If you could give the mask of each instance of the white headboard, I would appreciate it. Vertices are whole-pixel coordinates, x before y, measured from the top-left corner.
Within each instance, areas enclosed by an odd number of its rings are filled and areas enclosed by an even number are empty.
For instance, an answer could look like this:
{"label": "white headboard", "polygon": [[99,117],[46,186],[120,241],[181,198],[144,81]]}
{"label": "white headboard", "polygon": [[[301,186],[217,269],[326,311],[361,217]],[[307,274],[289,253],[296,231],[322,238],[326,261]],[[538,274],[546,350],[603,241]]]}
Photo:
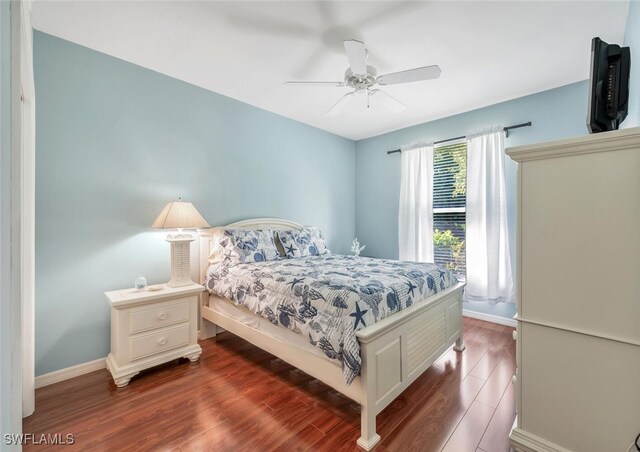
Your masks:
{"label": "white headboard", "polygon": [[209,266],[209,257],[211,253],[211,244],[215,230],[224,229],[249,229],[294,230],[300,230],[304,227],[298,223],[289,220],[273,218],[257,218],[255,219],[249,219],[235,222],[225,226],[221,226],[209,229],[205,229],[199,230],[199,234],[200,266],[199,264],[200,283],[203,284],[206,276],[206,271]]}

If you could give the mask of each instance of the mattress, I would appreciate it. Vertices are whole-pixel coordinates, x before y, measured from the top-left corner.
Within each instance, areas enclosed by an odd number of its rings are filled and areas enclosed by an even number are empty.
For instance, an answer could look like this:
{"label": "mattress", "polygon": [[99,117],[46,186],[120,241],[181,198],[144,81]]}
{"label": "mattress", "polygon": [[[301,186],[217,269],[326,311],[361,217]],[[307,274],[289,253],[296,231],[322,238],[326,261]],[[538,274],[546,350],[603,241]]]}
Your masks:
{"label": "mattress", "polygon": [[205,284],[210,293],[226,298],[278,327],[286,328],[296,333],[330,359],[339,361],[346,383],[350,384],[359,373],[361,364],[359,344],[355,332],[416,303],[428,303],[428,298],[459,282],[452,273],[431,263],[420,263],[335,255],[323,255],[310,257],[250,263],[240,263],[227,260],[213,264],[208,269]]}

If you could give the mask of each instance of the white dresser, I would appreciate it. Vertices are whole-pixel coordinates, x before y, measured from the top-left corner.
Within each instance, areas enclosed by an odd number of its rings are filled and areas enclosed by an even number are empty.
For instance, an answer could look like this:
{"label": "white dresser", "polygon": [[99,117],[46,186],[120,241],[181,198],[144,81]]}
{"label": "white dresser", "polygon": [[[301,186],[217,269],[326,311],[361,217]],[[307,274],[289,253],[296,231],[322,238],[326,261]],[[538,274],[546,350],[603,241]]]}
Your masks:
{"label": "white dresser", "polygon": [[118,290],[104,293],[111,305],[111,351],[105,363],[118,387],[126,386],[131,378],[144,369],[181,357],[189,358],[193,362],[198,360],[202,351],[197,342],[198,308],[198,296],[204,288],[196,283],[187,286],[172,288],[165,285],[161,290],[154,291],[130,289]]}
{"label": "white dresser", "polygon": [[534,451],[627,452],[640,432],[640,127],[535,145],[507,149],[507,154],[518,164],[517,296],[518,300],[516,405],[517,418],[510,436],[514,449],[521,451]]}

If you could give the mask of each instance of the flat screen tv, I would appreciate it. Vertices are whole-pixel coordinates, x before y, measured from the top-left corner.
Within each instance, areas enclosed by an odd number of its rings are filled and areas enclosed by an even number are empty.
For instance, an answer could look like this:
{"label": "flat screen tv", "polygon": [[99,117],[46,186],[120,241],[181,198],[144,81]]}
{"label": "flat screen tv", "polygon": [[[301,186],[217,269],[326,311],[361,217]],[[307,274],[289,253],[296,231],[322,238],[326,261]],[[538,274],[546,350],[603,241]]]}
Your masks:
{"label": "flat screen tv", "polygon": [[608,44],[596,36],[592,41],[591,56],[591,69],[587,126],[590,133],[596,133],[618,129],[628,112],[630,61],[630,51],[628,47],[623,47],[613,44]]}

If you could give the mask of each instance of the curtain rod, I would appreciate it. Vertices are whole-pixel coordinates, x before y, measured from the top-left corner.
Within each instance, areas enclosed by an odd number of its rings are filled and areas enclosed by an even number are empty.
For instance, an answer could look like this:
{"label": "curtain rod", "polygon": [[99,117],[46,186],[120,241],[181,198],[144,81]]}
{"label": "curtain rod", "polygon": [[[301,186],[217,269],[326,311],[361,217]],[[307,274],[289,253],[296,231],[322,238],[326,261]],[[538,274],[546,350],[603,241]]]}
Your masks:
{"label": "curtain rod", "polygon": [[[507,138],[509,130],[524,127],[528,127],[532,125],[531,121],[528,122],[514,125],[502,128],[506,133]],[[466,138],[466,136],[460,136],[437,141],[434,142],[434,144],[439,144]],[[387,151],[387,154],[402,153],[401,149],[395,149],[397,150]]]}

